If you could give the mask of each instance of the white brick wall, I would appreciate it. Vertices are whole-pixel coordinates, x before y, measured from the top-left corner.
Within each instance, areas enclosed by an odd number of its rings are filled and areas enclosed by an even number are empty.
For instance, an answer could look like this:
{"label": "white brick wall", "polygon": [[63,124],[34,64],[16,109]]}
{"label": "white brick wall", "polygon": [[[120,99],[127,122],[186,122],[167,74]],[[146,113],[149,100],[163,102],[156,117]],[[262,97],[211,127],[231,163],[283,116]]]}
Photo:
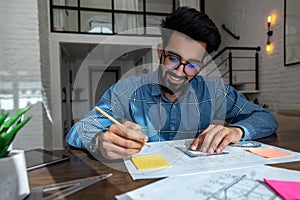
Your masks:
{"label": "white brick wall", "polygon": [[[206,3],[206,12],[216,23],[220,29],[222,37],[222,46],[230,45],[235,46],[261,46],[260,59],[259,79],[260,81],[260,94],[257,96],[260,103],[270,105],[270,109],[274,111],[284,108],[289,109],[300,109],[300,65],[296,65],[288,67],[284,67],[284,50],[283,46],[284,18],[284,1],[272,0],[265,1],[257,0],[208,0]],[[267,39],[267,16],[275,14],[277,17],[272,29],[274,33],[270,40],[274,43],[274,50],[271,54],[265,53],[265,46]],[[220,26],[224,24],[237,35],[240,35],[240,40],[235,40],[224,31]]]}
{"label": "white brick wall", "polygon": [[42,84],[43,92],[44,96],[43,107],[43,122],[44,144],[45,148],[52,148],[52,127],[51,104],[51,94],[50,69],[49,46],[49,25],[48,12],[49,8],[48,5],[48,1],[42,0],[44,1],[38,0],[38,10],[39,28],[39,32],[40,54],[40,60]]}
{"label": "white brick wall", "polygon": [[[0,85],[1,89],[6,89],[9,93],[14,95],[11,101],[14,102],[12,113],[16,112],[21,105],[19,103],[19,94],[28,91],[34,92],[46,90],[44,91],[49,94],[49,62],[48,39],[48,28],[47,1],[41,0],[2,0],[0,3],[0,53],[0,67],[1,71],[0,82],[4,81],[7,83],[13,83],[11,88],[4,88]],[[51,136],[51,126],[47,121],[43,109],[43,104],[40,102],[35,104],[28,113],[32,118],[26,126],[19,133],[14,143],[14,148],[23,149],[41,148],[48,147],[46,140]],[[6,110],[1,104],[0,108]],[[47,137],[44,137],[44,133],[47,133]]]}

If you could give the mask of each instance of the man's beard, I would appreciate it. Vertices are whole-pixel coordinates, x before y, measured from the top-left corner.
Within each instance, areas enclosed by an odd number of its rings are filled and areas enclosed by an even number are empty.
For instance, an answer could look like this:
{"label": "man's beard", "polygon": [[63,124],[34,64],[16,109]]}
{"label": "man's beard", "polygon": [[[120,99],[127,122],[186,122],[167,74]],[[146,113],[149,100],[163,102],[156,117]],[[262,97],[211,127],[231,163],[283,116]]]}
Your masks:
{"label": "man's beard", "polygon": [[[171,95],[175,94],[182,91],[185,91],[188,83],[187,78],[185,75],[184,77],[180,76],[180,77],[173,73],[173,70],[169,70],[164,73],[166,74],[163,74],[163,70],[161,69],[165,66],[160,65],[158,69],[159,83],[162,90],[167,93]],[[167,75],[176,77],[177,78],[184,79],[184,81],[182,84],[178,85],[171,82],[167,79]]]}

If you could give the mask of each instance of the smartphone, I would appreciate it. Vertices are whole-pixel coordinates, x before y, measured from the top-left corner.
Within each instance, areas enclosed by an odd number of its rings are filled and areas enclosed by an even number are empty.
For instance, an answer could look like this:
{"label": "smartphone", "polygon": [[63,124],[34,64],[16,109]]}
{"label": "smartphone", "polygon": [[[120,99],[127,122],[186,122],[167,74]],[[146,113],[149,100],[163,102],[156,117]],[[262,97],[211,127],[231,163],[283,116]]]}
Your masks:
{"label": "smartphone", "polygon": [[42,149],[33,149],[31,150],[25,151],[25,155],[26,161],[27,171],[28,171],[46,166],[47,166],[58,163],[64,161],[69,160],[69,156],[67,156],[63,154]]}

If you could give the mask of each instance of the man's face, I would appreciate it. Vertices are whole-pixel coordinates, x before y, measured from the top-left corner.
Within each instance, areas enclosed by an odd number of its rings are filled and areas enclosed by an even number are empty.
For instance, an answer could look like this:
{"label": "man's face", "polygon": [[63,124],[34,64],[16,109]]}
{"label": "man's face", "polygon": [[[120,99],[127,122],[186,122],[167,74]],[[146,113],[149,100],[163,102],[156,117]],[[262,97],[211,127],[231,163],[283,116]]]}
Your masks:
{"label": "man's face", "polygon": [[[169,42],[163,51],[162,46],[158,44],[158,57],[161,58],[161,64],[159,67],[159,81],[162,86],[163,91],[170,94],[176,94],[180,95],[184,90],[189,81],[196,75],[191,69],[191,66],[202,66],[202,60],[205,53],[206,44],[205,43],[193,40],[179,33],[174,32],[170,38]],[[174,60],[179,64],[175,66],[171,64]]]}

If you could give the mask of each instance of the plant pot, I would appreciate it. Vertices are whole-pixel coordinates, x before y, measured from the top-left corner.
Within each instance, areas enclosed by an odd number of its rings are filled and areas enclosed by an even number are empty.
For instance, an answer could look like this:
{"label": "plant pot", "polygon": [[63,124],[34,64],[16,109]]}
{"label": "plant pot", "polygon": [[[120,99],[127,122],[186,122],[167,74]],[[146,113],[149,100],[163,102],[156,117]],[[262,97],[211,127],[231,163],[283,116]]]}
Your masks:
{"label": "plant pot", "polygon": [[30,192],[27,173],[25,155],[23,150],[13,150],[9,152],[8,156],[4,157],[0,159],[0,198],[1,200],[14,199],[18,200],[19,199],[24,199]]}

